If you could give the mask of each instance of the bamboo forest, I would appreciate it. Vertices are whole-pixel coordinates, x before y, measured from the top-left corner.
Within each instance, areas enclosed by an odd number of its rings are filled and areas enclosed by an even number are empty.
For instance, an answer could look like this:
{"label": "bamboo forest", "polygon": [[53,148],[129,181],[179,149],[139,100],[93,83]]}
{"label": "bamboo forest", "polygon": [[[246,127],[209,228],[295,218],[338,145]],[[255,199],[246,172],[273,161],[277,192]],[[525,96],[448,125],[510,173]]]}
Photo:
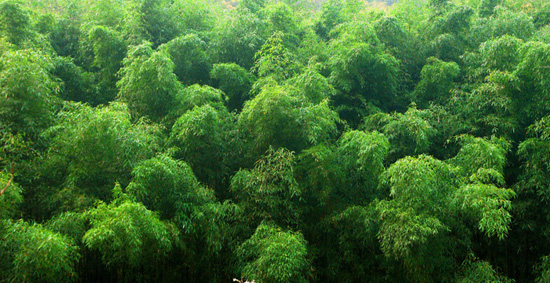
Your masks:
{"label": "bamboo forest", "polygon": [[248,282],[263,283],[296,282],[504,282],[550,282],[550,0],[0,0],[0,282]]}

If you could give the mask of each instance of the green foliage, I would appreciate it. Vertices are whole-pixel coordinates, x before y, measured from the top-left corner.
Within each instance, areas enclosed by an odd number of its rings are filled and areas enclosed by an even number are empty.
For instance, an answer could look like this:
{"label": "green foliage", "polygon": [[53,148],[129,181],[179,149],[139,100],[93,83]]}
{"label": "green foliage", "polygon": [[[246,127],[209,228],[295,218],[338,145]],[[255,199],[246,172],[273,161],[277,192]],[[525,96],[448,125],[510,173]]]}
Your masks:
{"label": "green foliage", "polygon": [[465,210],[477,220],[479,230],[487,234],[488,237],[497,236],[501,241],[505,238],[509,230],[512,216],[509,211],[511,208],[511,200],[515,195],[514,191],[509,189],[500,189],[493,185],[481,184],[471,184],[462,187],[456,191],[456,202],[460,209]]}
{"label": "green foliage", "polygon": [[[110,199],[111,189],[117,180],[124,183],[129,182],[131,169],[140,161],[149,158],[158,150],[159,138],[159,131],[157,127],[140,122],[132,125],[126,105],[115,103],[106,107],[94,108],[79,103],[66,103],[64,109],[58,115],[58,124],[48,129],[45,135],[51,144],[43,170],[62,183],[66,187],[83,190],[87,194],[105,200]],[[60,167],[65,169],[59,171]]]}
{"label": "green foliage", "polygon": [[76,65],[73,60],[68,57],[57,57],[54,61],[55,68],[52,72],[52,74],[59,78],[63,82],[60,86],[60,97],[64,100],[79,102],[88,102],[94,105],[98,104],[100,97],[96,96],[96,92],[93,88],[93,75],[89,73],[84,72],[84,70]]}
{"label": "green foliage", "polygon": [[547,4],[544,6],[535,14],[533,22],[534,22],[536,28],[540,28],[546,26],[550,24],[550,4]]}
{"label": "green foliage", "polygon": [[168,141],[170,145],[176,147],[174,155],[177,158],[185,161],[192,167],[198,179],[212,187],[216,187],[225,181],[229,176],[227,165],[229,161],[225,159],[229,150],[229,146],[230,134],[234,132],[235,124],[235,118],[225,110],[218,110],[207,104],[202,106],[198,106],[187,112],[178,119],[174,125]]}
{"label": "green foliage", "polygon": [[245,278],[259,282],[308,282],[308,278],[311,271],[310,263],[308,259],[307,242],[299,232],[286,232],[274,225],[263,223],[256,230],[254,234],[251,238],[244,242],[238,251],[239,256],[244,264],[242,271]]}
{"label": "green foliage", "polygon": [[494,14],[488,18],[480,18],[474,21],[471,31],[471,41],[476,46],[485,41],[505,35],[510,35],[525,41],[529,39],[533,34],[535,30],[533,21],[529,16],[522,12],[516,12],[501,6],[497,6],[493,11]]}
{"label": "green foliage", "polygon": [[174,217],[181,206],[188,202],[195,204],[201,204],[205,201],[210,201],[210,196],[201,192],[202,189],[195,177],[191,168],[184,162],[173,159],[165,155],[161,155],[141,162],[132,170],[133,179],[126,189],[129,195],[145,205],[148,209],[159,212],[161,219],[170,219]]}
{"label": "green foliage", "polygon": [[450,96],[450,92],[460,72],[459,66],[454,62],[445,62],[432,57],[427,59],[427,64],[422,68],[421,79],[415,89],[414,95],[418,100],[418,104],[425,106],[429,103],[438,103],[443,104]]}
{"label": "green foliage", "polygon": [[7,0],[0,2],[0,36],[6,37],[8,41],[15,45],[19,46],[31,35],[31,19],[28,11],[20,2],[12,0]]}
{"label": "green foliage", "polygon": [[215,36],[211,44],[217,55],[217,62],[231,63],[235,63],[247,69],[251,68],[254,64],[254,56],[264,43],[266,38],[263,25],[256,15],[251,12],[247,9],[236,9],[227,17],[222,19],[216,26],[213,31]]}
{"label": "green foliage", "polygon": [[414,104],[404,114],[398,113],[386,114],[382,113],[376,114],[366,117],[362,127],[367,130],[377,130],[381,132],[387,137],[390,142],[390,160],[395,160],[405,156],[416,155],[424,153],[428,150],[436,133],[436,131],[429,122],[427,118],[429,112],[425,110],[418,110]]}
{"label": "green foliage", "polygon": [[276,151],[270,148],[264,157],[258,161],[252,170],[243,169],[238,172],[232,177],[230,189],[236,202],[241,206],[247,219],[252,219],[256,224],[263,220],[273,221],[281,225],[289,225],[298,223],[300,215],[298,204],[303,193],[302,189],[299,187],[293,175],[294,167],[294,154],[286,149],[280,149]]}
{"label": "green foliage", "polygon": [[550,31],[547,0],[330,0],[326,1],[206,0],[0,0],[0,282],[116,281],[157,282],[223,282],[233,278],[269,282],[546,282],[550,250],[550,70]]}
{"label": "green foliage", "polygon": [[287,79],[287,84],[292,86],[296,88],[298,92],[305,96],[311,103],[317,104],[321,103],[324,99],[330,99],[337,93],[333,86],[329,83],[328,79],[319,73],[318,68],[320,67],[319,64],[312,63],[305,68],[304,72],[288,80]]}
{"label": "green foliage", "polygon": [[[161,259],[172,249],[172,236],[166,224],[160,221],[157,215],[148,209],[142,204],[129,201],[123,201],[120,203],[104,204],[100,204],[94,209],[88,212],[91,224],[91,230],[90,228],[82,238],[87,247],[93,250],[97,250],[101,253],[104,264],[111,268],[128,268],[132,270]],[[126,276],[132,276],[128,269]]]}
{"label": "green foliage", "polygon": [[174,22],[177,26],[177,30],[186,33],[186,31],[199,32],[205,32],[209,31],[214,27],[217,14],[217,7],[204,0],[197,0],[193,1],[185,0],[177,0],[172,3],[170,10],[174,18]]}
{"label": "green foliage", "polygon": [[52,231],[68,237],[72,239],[76,243],[80,245],[82,244],[82,238],[87,230],[87,215],[84,213],[66,212],[61,214],[57,215],[48,221],[44,226],[48,229]]}
{"label": "green foliage", "polygon": [[222,63],[213,65],[210,75],[214,83],[214,86],[218,88],[227,95],[227,105],[229,110],[231,111],[235,110],[240,111],[248,98],[248,94],[250,91],[255,80],[254,75],[235,63]]}
{"label": "green foliage", "polygon": [[522,46],[523,42],[519,39],[508,35],[503,36],[495,39],[489,40],[481,44],[479,48],[482,59],[482,66],[489,69],[504,71],[513,71],[519,62],[518,53],[519,48]]}
{"label": "green foliage", "polygon": [[20,132],[35,138],[43,129],[51,124],[53,116],[53,112],[56,100],[55,93],[57,86],[55,82],[49,73],[53,66],[50,58],[41,52],[28,49],[16,51],[7,50],[0,55],[0,93],[2,97],[0,101],[0,124],[2,128],[7,128],[14,132]]}
{"label": "green foliage", "polygon": [[255,62],[254,68],[253,68],[259,77],[263,77],[272,76],[276,81],[280,82],[291,77],[298,72],[301,66],[294,57],[284,45],[282,32],[276,32],[263,44],[261,48],[256,54],[254,58]]}
{"label": "green foliage", "polygon": [[32,225],[22,221],[16,222],[6,222],[6,232],[0,235],[0,273],[3,278],[11,282],[72,282],[77,281],[78,277],[75,271],[75,262],[79,259],[78,249],[68,237],[55,233],[36,224]]}
{"label": "green foliage", "polygon": [[422,155],[418,157],[405,157],[392,164],[383,175],[382,179],[383,185],[389,187],[389,194],[392,199],[379,202],[377,206],[381,219],[381,224],[378,236],[381,248],[385,255],[403,262],[407,273],[414,281],[435,280],[443,280],[449,275],[435,270],[453,268],[452,258],[450,254],[453,249],[459,242],[450,235],[454,225],[453,211],[450,205],[451,196],[458,182],[453,177],[456,173],[455,168],[428,156]]}
{"label": "green foliage", "polygon": [[122,66],[122,61],[126,55],[126,44],[120,35],[116,32],[108,28],[101,26],[94,26],[89,32],[89,40],[92,44],[94,56],[93,66],[99,68],[100,83],[98,84],[100,97],[95,98],[91,103],[95,105],[100,104],[106,104],[114,99],[117,93],[116,84],[117,79],[116,74]]}
{"label": "green foliage", "polygon": [[332,248],[325,251],[329,260],[329,266],[326,272],[330,274],[329,279],[351,282],[355,280],[365,280],[371,282],[383,282],[382,275],[376,271],[383,265],[384,259],[382,252],[380,250],[377,235],[379,228],[379,217],[375,206],[371,205],[366,207],[358,206],[351,206],[341,212],[330,217],[331,232]]}
{"label": "green foliage", "polygon": [[186,85],[197,84],[195,83],[204,84],[209,78],[209,76],[212,65],[206,51],[206,43],[195,34],[188,34],[184,36],[178,37],[159,47],[160,50],[166,51],[170,58],[174,64],[174,73],[182,84]]}
{"label": "green foliage", "polygon": [[535,281],[537,283],[542,283],[547,281],[550,280],[550,258],[547,256],[545,256],[541,258],[541,263],[536,268],[538,275]]}
{"label": "green foliage", "polygon": [[475,257],[474,260],[468,259],[462,264],[463,274],[459,279],[458,277],[457,282],[464,283],[486,282],[499,283],[511,283],[515,281],[508,278],[502,275],[497,273],[493,267],[489,262],[479,260],[475,261]]}
{"label": "green foliage", "polygon": [[295,15],[287,4],[281,2],[268,5],[259,12],[265,19],[267,26],[267,30],[268,34],[273,34],[279,32],[285,35],[292,35],[298,31],[298,19],[295,18]]}
{"label": "green foliage", "polygon": [[550,48],[550,44],[546,44],[539,42],[530,42],[521,47],[519,51],[520,55],[520,61],[514,73],[520,79],[522,92],[517,94],[516,98],[518,102],[518,108],[522,109],[523,116],[527,118],[529,124],[534,121],[539,119],[547,114],[550,106],[549,102],[550,96],[550,69],[546,67],[549,63]]}
{"label": "green foliage", "polygon": [[126,59],[124,59],[124,66],[120,71],[121,79],[116,83],[119,90],[119,95],[127,104],[133,118],[147,117],[153,120],[158,121],[171,110],[171,106],[174,102],[176,94],[180,91],[181,86],[173,72],[174,68],[174,64],[166,53],[162,51],[152,52],[150,45],[145,43],[141,45],[132,47]]}
{"label": "green foliage", "polygon": [[270,85],[263,88],[255,98],[247,102],[238,120],[239,128],[246,133],[251,144],[249,148],[253,150],[252,154],[261,155],[270,145],[276,148],[283,147],[296,151],[302,150],[310,145],[314,145],[329,139],[336,130],[337,115],[329,107],[327,101],[317,104],[307,103],[303,97],[291,95],[285,86]]}
{"label": "green foliage", "polygon": [[504,168],[507,160],[506,155],[510,148],[510,143],[503,138],[492,137],[491,139],[476,138],[469,135],[464,135],[459,137],[459,140],[462,146],[458,154],[449,161],[460,168],[461,168],[462,174],[467,177],[475,173],[481,168],[494,170],[504,176]]}
{"label": "green foliage", "polygon": [[[11,218],[16,216],[19,211],[19,207],[23,200],[21,187],[17,184],[13,182],[11,174],[8,174],[4,172],[0,172],[0,191],[5,190],[0,196],[0,221]],[[1,234],[1,227],[0,225],[0,236]]]}
{"label": "green foliage", "polygon": [[359,131],[351,131],[346,133],[339,139],[337,152],[340,157],[342,164],[341,170],[346,174],[345,182],[337,191],[345,201],[346,203],[363,204],[373,200],[373,199],[383,197],[383,194],[377,190],[380,176],[384,170],[383,163],[387,156],[390,148],[390,144],[387,138],[383,135],[377,132],[367,133]]}
{"label": "green foliage", "polygon": [[[354,112],[361,113],[360,109],[364,107],[364,102],[371,102],[375,105],[387,109],[393,109],[397,106],[395,96],[398,86],[399,62],[391,55],[384,52],[379,46],[379,42],[373,28],[369,25],[360,26],[356,23],[351,23],[340,27],[333,32],[339,36],[332,41],[329,47],[331,52],[328,64],[331,70],[330,83],[343,93],[335,98],[336,105],[348,105],[357,108]],[[354,126],[363,117],[343,117]],[[392,101],[392,103],[381,103],[383,102]]]}

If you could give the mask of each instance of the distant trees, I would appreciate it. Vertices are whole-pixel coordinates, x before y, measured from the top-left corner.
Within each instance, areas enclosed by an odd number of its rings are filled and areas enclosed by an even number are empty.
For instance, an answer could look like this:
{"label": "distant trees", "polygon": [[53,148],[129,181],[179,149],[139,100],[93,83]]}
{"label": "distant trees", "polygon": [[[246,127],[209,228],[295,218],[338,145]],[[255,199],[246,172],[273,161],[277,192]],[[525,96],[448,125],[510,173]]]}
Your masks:
{"label": "distant trees", "polygon": [[224,282],[234,277],[257,282],[545,282],[549,276],[548,220],[550,83],[550,34],[548,4],[543,0],[429,0],[423,1],[401,0],[389,6],[369,1],[335,0],[311,2],[250,0],[234,1],[177,0],[81,1],[53,0],[33,1],[0,0],[0,281],[19,282],[111,281]]}

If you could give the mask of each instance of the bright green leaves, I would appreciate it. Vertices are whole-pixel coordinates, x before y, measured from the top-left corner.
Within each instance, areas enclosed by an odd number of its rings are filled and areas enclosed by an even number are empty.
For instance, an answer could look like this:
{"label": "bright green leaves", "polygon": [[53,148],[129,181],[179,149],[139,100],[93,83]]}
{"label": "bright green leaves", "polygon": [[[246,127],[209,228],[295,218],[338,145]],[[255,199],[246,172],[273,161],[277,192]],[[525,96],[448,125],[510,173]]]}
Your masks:
{"label": "bright green leaves", "polygon": [[248,135],[248,141],[252,143],[250,147],[255,155],[261,155],[270,145],[276,148],[283,147],[297,151],[304,149],[328,139],[336,130],[337,114],[330,109],[327,101],[317,104],[308,103],[302,96],[295,96],[285,87],[275,85],[269,85],[262,88],[261,92],[253,99],[246,103],[238,121],[239,127]]}
{"label": "bright green leaves", "polygon": [[[109,205],[105,204],[101,204],[95,209],[90,211],[89,215],[91,223],[91,229],[87,231],[83,238],[84,242],[88,248],[99,251],[105,264],[110,267],[128,267],[131,269],[139,268],[153,261],[161,259],[172,249],[172,236],[166,224],[160,221],[157,216],[153,212],[148,210],[141,203],[137,203],[126,201],[119,204],[114,203]],[[126,276],[131,276],[131,273],[127,273]]]}
{"label": "bright green leaves", "polygon": [[257,282],[308,282],[311,267],[308,257],[307,244],[302,235],[298,232],[287,232],[274,225],[263,223],[256,230],[253,236],[243,243],[238,252],[240,259],[244,264],[242,271],[245,278],[249,280],[253,280]]}
{"label": "bright green leaves", "polygon": [[470,184],[460,188],[455,194],[457,205],[468,214],[473,215],[478,222],[478,226],[479,230],[485,233],[490,237],[496,236],[502,241],[508,233],[512,216],[509,211],[511,210],[511,199],[516,195],[513,190],[499,188],[493,185],[481,184]]}
{"label": "bright green leaves", "polygon": [[[433,280],[441,280],[449,274],[433,272],[440,268],[451,268],[452,265],[447,262],[455,241],[449,234],[453,228],[455,215],[450,204],[452,194],[456,187],[455,170],[452,166],[428,156],[422,155],[416,158],[408,157],[399,160],[391,165],[383,175],[383,186],[388,186],[391,199],[379,202],[377,206],[380,214],[381,224],[378,236],[383,251],[388,256],[404,262],[407,273],[416,281]],[[419,272],[423,265],[425,270]]]}
{"label": "bright green leaves", "polygon": [[217,109],[223,109],[226,98],[224,93],[218,89],[213,88],[209,86],[203,86],[195,84],[185,88],[185,89],[176,96],[177,101],[179,104],[175,110],[184,114],[195,107],[200,107],[208,104],[209,105]]}
{"label": "bright green leaves", "polygon": [[456,192],[453,200],[458,210],[471,218],[474,222],[478,223],[479,230],[485,233],[490,237],[496,236],[501,240],[505,238],[510,227],[511,217],[511,199],[516,195],[514,191],[497,187],[505,185],[504,178],[504,167],[506,163],[506,155],[511,145],[505,139],[492,137],[491,140],[462,135],[460,139],[462,147],[457,155],[448,162],[457,165],[461,174],[465,177],[469,179],[466,184],[461,185]]}
{"label": "bright green leaves", "polygon": [[124,67],[119,71],[122,77],[117,84],[120,90],[119,95],[127,104],[133,118],[148,117],[154,121],[158,121],[170,111],[176,95],[181,89],[181,85],[178,81],[176,76],[173,72],[174,68],[174,64],[166,53],[161,51],[152,52],[150,45],[146,44],[133,47],[128,56],[124,61]]}
{"label": "bright green leaves", "polygon": [[377,132],[367,133],[359,131],[352,131],[346,133],[339,139],[337,151],[342,163],[341,169],[346,175],[346,184],[336,189],[346,201],[346,203],[363,204],[383,196],[377,189],[380,174],[384,171],[383,163],[388,154],[390,144],[387,138],[383,135]]}
{"label": "bright green leaves", "polygon": [[287,36],[293,36],[298,30],[298,20],[295,15],[291,9],[287,4],[283,2],[271,4],[261,10],[260,13],[265,19],[267,26],[267,32],[271,34],[279,32]]}
{"label": "bright green leaves", "polygon": [[463,175],[467,177],[475,173],[480,169],[490,169],[494,170],[499,174],[504,175],[504,167],[506,163],[506,155],[510,148],[510,143],[503,138],[496,138],[494,137],[489,140],[487,139],[477,138],[467,135],[459,137],[462,147],[459,152],[450,162],[456,165],[460,168]]}
{"label": "bright green leaves", "polygon": [[378,190],[379,178],[384,170],[383,165],[389,150],[389,142],[385,136],[377,132],[366,133],[361,131],[350,131],[343,134],[339,140],[336,147],[324,145],[319,145],[306,150],[299,155],[296,174],[301,186],[306,187],[306,198],[311,197],[318,202],[321,208],[332,207],[344,208],[350,205],[364,205],[377,198],[385,197],[385,193]]}
{"label": "bright green leaves", "polygon": [[[399,63],[392,55],[385,53],[380,47],[379,42],[372,26],[355,23],[349,23],[338,28],[334,33],[338,35],[330,44],[331,56],[328,62],[331,71],[330,82],[342,93],[335,98],[335,106],[349,109],[347,114],[340,115],[355,127],[365,115],[364,111],[368,101],[377,106],[384,106],[384,108],[394,109],[396,100],[395,96],[399,81]],[[381,103],[386,102],[393,101],[390,103]]]}
{"label": "bright green leaves", "polygon": [[517,38],[507,35],[495,39],[489,40],[481,44],[479,48],[482,59],[482,66],[488,69],[506,71],[513,71],[518,63],[518,52],[523,43],[523,41]]}
{"label": "bright green leaves", "polygon": [[8,0],[0,2],[0,36],[5,37],[9,40],[8,41],[18,46],[22,44],[29,36],[31,33],[31,19],[28,11],[24,8],[22,4],[17,1]]}
{"label": "bright green leaves", "polygon": [[368,130],[376,130],[380,131],[387,137],[391,144],[390,151],[391,160],[395,160],[402,157],[412,155],[416,155],[427,152],[437,131],[432,126],[428,120],[429,111],[425,110],[418,110],[413,104],[404,114],[398,113],[387,114],[381,113],[376,114],[366,117],[363,127]]}
{"label": "bright green leaves", "polygon": [[[2,192],[0,195],[0,221],[3,221],[3,219],[7,219],[15,216],[18,211],[19,206],[23,200],[22,194],[22,190],[19,185],[13,182],[13,178],[11,174],[0,172],[0,192]],[[2,233],[0,230],[0,235]],[[1,231],[1,224],[0,229]]]}
{"label": "bright green leaves", "polygon": [[456,173],[456,171],[453,167],[431,157],[421,154],[418,158],[408,157],[399,160],[390,166],[383,175],[382,179],[383,184],[389,187],[389,194],[395,204],[402,204],[415,209],[420,212],[429,212],[438,215],[442,215],[448,203],[448,196],[453,190],[458,180],[452,180]]}
{"label": "bright green leaves", "polygon": [[276,32],[263,44],[261,48],[255,56],[255,62],[254,69],[259,77],[266,77],[271,76],[278,82],[289,78],[298,72],[301,66],[299,64],[292,53],[283,45],[283,32]]}
{"label": "bright green leaves", "polygon": [[529,123],[541,118],[548,113],[550,106],[550,69],[546,67],[550,64],[550,44],[546,44],[539,42],[531,42],[526,44],[519,50],[520,56],[520,62],[514,74],[522,81],[521,87],[522,92],[517,94],[518,106],[527,118]]}
{"label": "bright green leaves", "polygon": [[111,190],[114,185],[115,181],[128,182],[131,170],[138,162],[152,156],[158,148],[159,138],[159,128],[142,123],[131,124],[130,115],[124,105],[115,103],[107,107],[93,108],[80,104],[66,104],[64,110],[58,114],[58,124],[47,131],[46,136],[51,143],[46,170],[55,170],[51,174],[59,174],[58,170],[59,166],[66,169],[65,175],[60,176],[66,186],[80,188],[95,197],[105,200],[110,198]]}
{"label": "bright green leaves", "polygon": [[18,51],[6,51],[0,54],[0,94],[2,98],[0,101],[0,124],[2,128],[7,128],[14,132],[21,132],[35,138],[39,133],[42,130],[52,122],[55,98],[54,94],[57,86],[55,82],[49,73],[53,66],[49,58],[42,53],[27,49]]}
{"label": "bright green leaves", "polygon": [[177,147],[173,155],[177,158],[186,161],[192,168],[199,180],[213,187],[227,180],[229,173],[226,166],[229,161],[225,159],[229,154],[229,143],[232,138],[230,134],[234,133],[235,125],[234,117],[223,108],[221,110],[217,110],[208,104],[194,108],[183,115],[177,120],[172,129],[169,140],[169,145]]}
{"label": "bright green leaves", "polygon": [[433,57],[427,58],[427,64],[422,68],[420,81],[415,88],[414,95],[418,100],[419,104],[425,107],[430,103],[436,103],[443,104],[450,96],[451,89],[454,88],[454,84],[460,72],[459,66],[454,62],[444,62]]}
{"label": "bright green leaves", "polygon": [[440,220],[435,217],[423,214],[417,214],[412,208],[404,209],[398,208],[393,206],[388,203],[383,202],[378,206],[382,211],[380,215],[382,222],[379,235],[381,247],[386,255],[390,255],[398,259],[405,259],[411,256],[417,256],[412,252],[418,249],[418,246],[428,245],[430,241],[437,237],[442,237],[442,235],[437,235],[448,231],[448,229]]}
{"label": "bright green leaves", "polygon": [[180,206],[186,202],[201,204],[204,202],[212,201],[212,197],[207,194],[201,195],[200,191],[203,190],[196,179],[191,168],[184,162],[175,160],[165,155],[161,155],[154,158],[146,160],[138,164],[132,172],[133,178],[127,189],[128,194],[145,205],[149,209],[159,212],[162,219],[169,219],[174,217]]}
{"label": "bright green leaves", "polygon": [[3,278],[13,282],[73,282],[78,279],[75,270],[75,262],[79,259],[78,249],[68,237],[53,232],[44,228],[40,225],[30,225],[24,222],[21,221],[7,224],[5,233],[1,230],[0,239],[0,275]]}
{"label": "bright green leaves", "polygon": [[236,9],[227,17],[222,19],[216,26],[214,30],[215,37],[211,44],[216,51],[218,62],[233,62],[247,69],[254,65],[254,56],[264,43],[266,37],[264,33],[264,28],[262,22],[251,12],[247,9]]}
{"label": "bright green leaves", "polygon": [[176,38],[158,48],[161,50],[165,50],[174,64],[174,72],[180,82],[185,85],[189,85],[198,83],[203,84],[208,80],[212,65],[206,51],[206,43],[199,38],[196,34],[188,34],[184,36]]}
{"label": "bright green leaves", "polygon": [[301,199],[303,191],[298,185],[294,177],[293,172],[294,156],[292,152],[284,149],[280,149],[276,151],[270,148],[265,156],[257,162],[255,168],[251,170],[241,170],[234,175],[231,181],[231,190],[237,203],[241,206],[245,215],[250,219],[257,223],[263,220],[267,220],[274,221],[281,225],[297,224],[299,221],[300,212],[297,204]]}
{"label": "bright green leaves", "polygon": [[549,256],[545,256],[541,258],[541,263],[537,266],[536,266],[535,270],[538,276],[537,277],[535,282],[538,283],[542,283],[546,282],[550,280],[550,258]]}
{"label": "bright green leaves", "polygon": [[468,258],[462,265],[462,275],[454,282],[463,283],[489,282],[496,283],[511,283],[515,281],[504,276],[498,273],[490,263],[486,261],[476,260],[474,257],[474,260]]}
{"label": "bright green leaves", "polygon": [[519,187],[523,191],[530,191],[536,195],[541,201],[546,202],[550,199],[549,180],[550,182],[550,169],[548,165],[550,153],[550,142],[548,134],[550,129],[548,121],[549,117],[547,116],[530,127],[530,131],[532,131],[535,136],[524,141],[518,146],[518,154],[523,161],[523,170]]}
{"label": "bright green leaves", "polygon": [[333,86],[329,83],[328,79],[321,75],[317,70],[319,66],[312,62],[312,65],[307,66],[304,71],[304,72],[286,81],[287,84],[294,87],[304,96],[312,103],[317,104],[321,103],[324,99],[330,99],[337,93]]}
{"label": "bright green leaves", "polygon": [[[453,247],[468,240],[469,233],[456,233],[463,230],[468,223],[476,223],[479,230],[490,237],[505,238],[510,228],[511,216],[511,199],[516,195],[512,190],[499,188],[492,184],[502,185],[503,180],[502,175],[505,157],[509,144],[502,139],[487,140],[465,136],[463,148],[455,158],[451,160],[457,167],[424,155],[415,158],[409,157],[398,160],[387,169],[382,178],[382,186],[389,188],[390,199],[379,202],[377,206],[380,214],[381,224],[378,236],[384,253],[404,262],[407,270],[413,276],[421,276],[414,280],[444,278],[444,274],[432,273],[438,268],[442,268],[442,262],[448,260]],[[430,269],[425,273],[417,273],[421,265],[429,263]],[[469,176],[473,174],[469,181],[459,177],[460,172]],[[450,268],[448,263],[445,268]]]}
{"label": "bright green leaves", "polygon": [[242,108],[245,101],[248,97],[248,93],[249,93],[255,80],[255,77],[245,69],[234,63],[223,63],[221,64],[215,64],[213,67],[210,75],[214,82],[214,85],[226,94],[228,99],[227,106],[230,111],[236,110],[240,111]]}

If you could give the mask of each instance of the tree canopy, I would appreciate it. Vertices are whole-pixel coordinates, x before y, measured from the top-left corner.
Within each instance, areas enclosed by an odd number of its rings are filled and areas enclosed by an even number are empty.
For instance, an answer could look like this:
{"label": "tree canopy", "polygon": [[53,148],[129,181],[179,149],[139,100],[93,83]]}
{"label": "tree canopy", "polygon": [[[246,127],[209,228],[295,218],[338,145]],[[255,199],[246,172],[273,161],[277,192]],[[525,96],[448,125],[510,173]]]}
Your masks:
{"label": "tree canopy", "polygon": [[0,0],[0,282],[392,282],[549,282],[550,276],[550,4],[545,0],[317,0],[295,1],[263,0]]}

